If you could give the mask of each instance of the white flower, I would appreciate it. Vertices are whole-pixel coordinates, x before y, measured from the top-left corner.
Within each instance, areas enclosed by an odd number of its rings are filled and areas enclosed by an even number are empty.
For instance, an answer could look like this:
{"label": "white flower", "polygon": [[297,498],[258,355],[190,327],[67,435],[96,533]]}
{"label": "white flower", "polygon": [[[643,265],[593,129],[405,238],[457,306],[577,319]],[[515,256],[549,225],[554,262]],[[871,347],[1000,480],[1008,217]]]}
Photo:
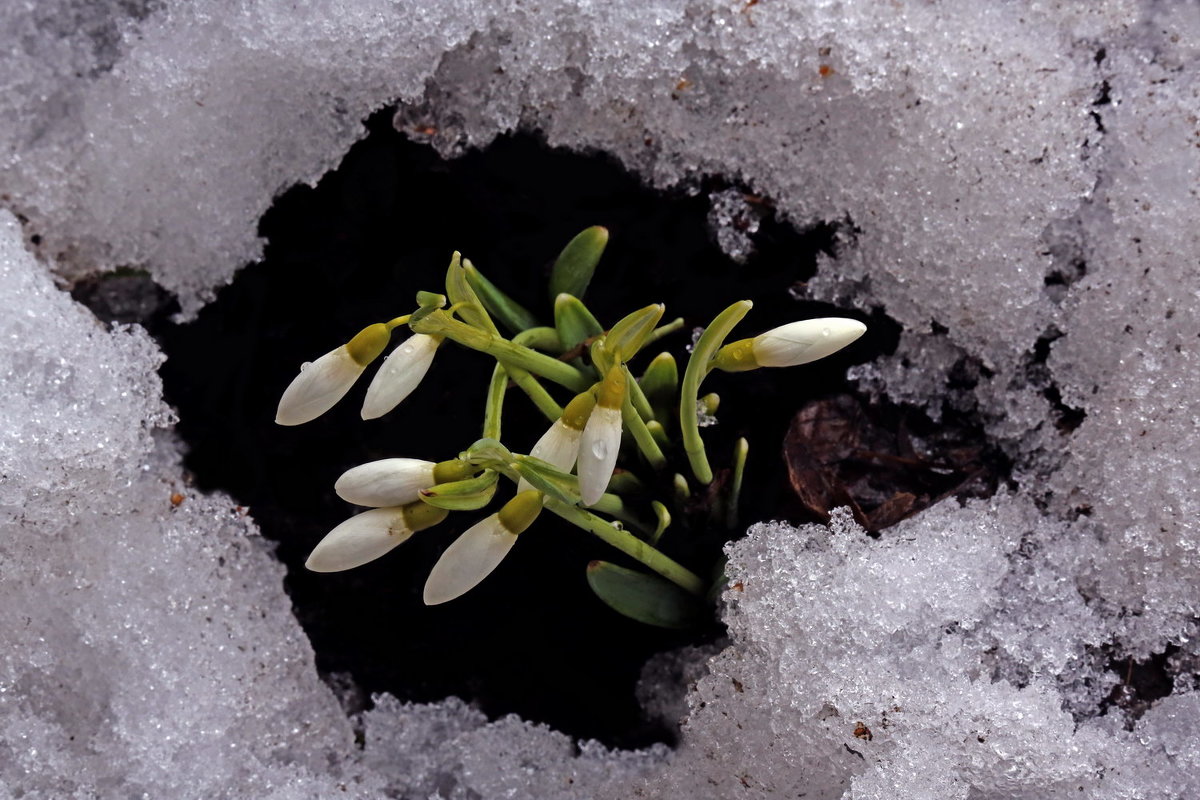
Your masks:
{"label": "white flower", "polygon": [[332,572],[350,569],[377,559],[408,539],[413,533],[437,524],[447,516],[448,511],[419,502],[405,506],[373,509],[354,516],[337,526],[320,541],[306,561],[306,568],[316,572]]}
{"label": "white flower", "polygon": [[581,437],[578,460],[578,468],[580,491],[584,504],[589,506],[599,501],[606,489],[614,469],[621,441],[621,412],[619,408],[608,408],[597,406],[590,417]]}
{"label": "white flower", "polygon": [[589,506],[599,501],[606,489],[615,467],[621,440],[621,409],[626,388],[623,370],[619,365],[610,370],[600,388],[596,406],[588,418],[580,440],[578,459],[578,472],[580,492],[584,504]]}
{"label": "white flower", "polygon": [[282,425],[299,425],[315,419],[333,407],[350,389],[365,367],[355,362],[344,345],[301,367],[300,372],[283,393],[277,409],[276,422]]}
{"label": "white flower", "polygon": [[390,337],[390,330],[384,324],[375,324],[364,329],[349,342],[322,356],[315,361],[302,366],[300,372],[283,393],[277,409],[276,422],[282,425],[299,425],[315,419],[333,407],[349,390],[368,364],[381,353]]}
{"label": "white flower", "polygon": [[836,317],[812,319],[790,323],[758,335],[752,341],[753,358],[759,367],[784,367],[800,365],[821,359],[843,348],[861,337],[866,330],[866,325],[856,320]]}
{"label": "white flower", "polygon": [[[568,404],[559,420],[555,421],[532,448],[528,455],[546,462],[568,475],[575,467],[582,431],[596,401],[590,392],[584,392],[576,397]],[[532,488],[523,477],[518,483],[518,493]]]}
{"label": "white flower", "polygon": [[441,342],[441,337],[422,334],[415,334],[391,352],[380,367],[368,388],[361,412],[362,419],[375,419],[389,412],[407,397],[420,383],[429,369],[437,349]]}
{"label": "white flower", "polygon": [[420,490],[429,488],[435,484],[434,470],[436,463],[427,461],[408,458],[388,458],[359,465],[343,473],[335,483],[335,490],[339,497],[353,504],[372,507],[383,507],[404,505],[418,500]]}
{"label": "white flower", "polygon": [[509,552],[520,534],[537,518],[542,506],[542,495],[535,491],[526,491],[517,495],[498,512],[477,523],[465,532],[446,549],[431,571],[424,588],[423,598],[426,605],[435,605],[455,599],[476,586],[493,571]]}

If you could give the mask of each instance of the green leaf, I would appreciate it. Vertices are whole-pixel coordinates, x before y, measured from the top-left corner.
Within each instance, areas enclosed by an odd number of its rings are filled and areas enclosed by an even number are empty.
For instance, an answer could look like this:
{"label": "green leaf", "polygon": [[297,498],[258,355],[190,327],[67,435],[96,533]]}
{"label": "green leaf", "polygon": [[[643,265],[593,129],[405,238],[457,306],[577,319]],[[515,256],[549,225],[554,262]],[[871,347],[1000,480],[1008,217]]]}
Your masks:
{"label": "green leaf", "polygon": [[552,269],[549,283],[550,297],[554,299],[564,292],[579,298],[583,297],[606,246],[609,236],[607,229],[599,226],[593,226],[576,235],[564,248],[558,256]]}
{"label": "green leaf", "polygon": [[654,417],[665,424],[673,418],[671,414],[676,402],[676,393],[679,383],[679,373],[675,358],[670,353],[664,352],[654,358],[647,367],[638,383],[655,413]]}
{"label": "green leaf", "polygon": [[419,308],[424,309],[430,309],[441,308],[446,305],[447,299],[445,295],[423,291],[419,291],[416,296],[416,300]]}
{"label": "green leaf", "polygon": [[530,456],[520,454],[513,456],[513,467],[521,477],[537,490],[564,503],[578,506],[582,501],[577,477],[560,471],[547,462]]}
{"label": "green leaf", "polygon": [[736,527],[738,519],[738,509],[746,462],[749,448],[747,439],[740,437],[734,445],[734,457],[732,473],[732,479],[729,485],[729,494],[726,506],[726,527],[732,530]]}
{"label": "green leaf", "polygon": [[697,340],[686,367],[680,392],[679,407],[680,426],[685,452],[688,457],[694,475],[701,484],[711,483],[713,475],[698,428],[697,417],[698,390],[710,367],[711,360],[731,331],[754,305],[750,300],[734,302],[718,315]]}
{"label": "green leaf", "polygon": [[650,539],[651,544],[656,546],[664,533],[671,523],[671,516],[666,506],[657,500],[650,502],[656,518],[656,527]]}
{"label": "green leaf", "polygon": [[485,507],[492,500],[496,490],[499,475],[494,470],[486,470],[478,476],[464,480],[439,484],[419,492],[419,498],[428,505],[452,511],[476,510]]}
{"label": "green leaf", "polygon": [[637,310],[628,315],[616,323],[605,337],[605,347],[613,356],[615,360],[622,363],[631,359],[640,349],[648,336],[654,329],[665,312],[665,306],[661,304],[653,304]]}
{"label": "green leaf", "polygon": [[555,325],[564,352],[573,349],[592,337],[597,336],[603,332],[603,328],[597,320],[578,298],[568,293],[562,293],[555,297],[554,314]]}
{"label": "green leaf", "polygon": [[555,355],[560,355],[565,351],[556,328],[536,326],[524,330],[514,336],[511,341],[515,344],[531,348]]}
{"label": "green leaf", "polygon": [[463,321],[481,330],[498,335],[498,330],[488,314],[482,302],[470,285],[467,279],[467,268],[470,264],[469,260],[463,260],[456,250],[447,271],[446,284],[447,294],[452,304],[462,306],[456,311]]}
{"label": "green leaf", "polygon": [[538,321],[531,313],[488,280],[474,265],[467,261],[464,268],[467,281],[488,311],[515,334],[538,326]]}
{"label": "green leaf", "polygon": [[459,457],[473,464],[491,467],[498,465],[507,465],[513,458],[512,454],[503,444],[496,440],[488,438],[482,438],[474,443]]}
{"label": "green leaf", "polygon": [[587,567],[587,580],[594,593],[606,604],[617,612],[637,621],[662,628],[683,629],[697,627],[703,620],[703,607],[697,598],[669,581],[652,574],[636,571],[603,561],[592,561]]}

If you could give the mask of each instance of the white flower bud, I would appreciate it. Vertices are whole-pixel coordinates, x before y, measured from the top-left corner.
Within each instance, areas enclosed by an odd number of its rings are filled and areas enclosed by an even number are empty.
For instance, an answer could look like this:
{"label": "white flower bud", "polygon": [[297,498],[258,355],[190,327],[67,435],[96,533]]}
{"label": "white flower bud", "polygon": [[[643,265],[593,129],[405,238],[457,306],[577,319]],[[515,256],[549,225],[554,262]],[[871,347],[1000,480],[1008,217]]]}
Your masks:
{"label": "white flower bud", "polygon": [[615,467],[621,441],[621,408],[610,408],[603,405],[597,405],[589,418],[579,443],[578,460],[578,474],[581,497],[585,505],[591,505],[599,501],[606,489]]}
{"label": "white flower bud", "polygon": [[383,507],[404,505],[419,500],[419,491],[432,487],[435,483],[433,462],[408,458],[389,458],[363,464],[346,471],[337,481],[334,488],[339,497],[353,504],[371,507]]}
{"label": "white flower bud", "polygon": [[517,535],[505,530],[499,520],[498,514],[493,514],[471,527],[450,545],[432,569],[424,588],[423,598],[426,605],[434,605],[450,601],[464,594],[483,580],[504,558],[517,540]]}
{"label": "white flower bud", "polygon": [[351,569],[377,559],[408,539],[413,533],[435,525],[444,520],[449,512],[417,501],[405,506],[373,509],[354,516],[338,525],[319,542],[306,561],[306,568],[316,572],[333,572]]}
{"label": "white flower bud", "polygon": [[333,572],[347,570],[377,559],[408,539],[414,533],[407,525],[402,510],[398,508],[382,508],[368,511],[350,518],[337,526],[319,542],[306,561],[306,568],[316,572]]}
{"label": "white flower bud", "polygon": [[[529,452],[530,456],[546,462],[563,472],[569,474],[575,466],[582,432],[565,423],[561,418],[551,425]],[[522,477],[518,485],[518,493],[533,488]]]}
{"label": "white flower bud", "polygon": [[472,589],[491,573],[509,552],[520,534],[529,527],[542,509],[542,495],[532,490],[517,494],[498,512],[475,524],[448,547],[431,571],[424,588],[423,598],[426,605],[435,605],[455,599]]}
{"label": "white flower bud", "polygon": [[861,337],[866,330],[866,326],[861,322],[846,318],[819,318],[790,323],[758,335],[752,340],[753,358],[759,367],[784,367],[800,365],[821,359],[843,348]]}
{"label": "white flower bud", "polygon": [[377,372],[368,388],[361,413],[363,419],[375,419],[389,412],[407,397],[419,384],[429,369],[437,349],[441,342],[441,337],[422,334],[415,334],[390,353]]}
{"label": "white flower bud", "polygon": [[301,367],[300,372],[283,393],[278,406],[276,418],[277,424],[290,426],[306,423],[320,416],[330,409],[347,393],[364,369],[350,354],[348,347],[344,345]]}

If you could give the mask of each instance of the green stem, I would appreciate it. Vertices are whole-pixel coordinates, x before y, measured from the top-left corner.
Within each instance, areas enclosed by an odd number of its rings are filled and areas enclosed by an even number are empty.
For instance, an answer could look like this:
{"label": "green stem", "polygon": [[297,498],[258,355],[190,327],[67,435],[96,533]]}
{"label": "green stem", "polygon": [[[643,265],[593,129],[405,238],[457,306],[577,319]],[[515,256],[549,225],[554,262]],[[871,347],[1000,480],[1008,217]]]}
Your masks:
{"label": "green stem", "polygon": [[748,452],[748,441],[743,437],[737,440],[734,447],[733,475],[729,490],[726,511],[726,527],[732,530],[736,526],[738,518],[738,506]]}
{"label": "green stem", "polygon": [[745,300],[736,302],[721,312],[705,330],[697,342],[690,357],[681,386],[679,411],[681,431],[685,451],[695,477],[703,484],[711,483],[713,475],[705,451],[705,447],[699,432],[697,416],[697,405],[699,386],[709,370],[709,363],[728,335],[753,306],[752,301]]}
{"label": "green stem", "polygon": [[554,358],[514,343],[473,326],[454,320],[441,309],[409,324],[416,333],[443,335],[464,346],[489,354],[503,363],[508,368],[515,367],[526,370],[559,384],[578,393],[591,387],[593,380],[574,367]]}
{"label": "green stem", "polygon": [[665,336],[681,329],[684,325],[684,319],[680,317],[667,324],[660,326],[652,331],[642,345],[642,349],[644,349]]}
{"label": "green stem", "polygon": [[534,375],[524,370],[511,369],[513,382],[522,389],[538,409],[552,422],[556,421],[562,416],[563,410],[537,379]]}
{"label": "green stem", "polygon": [[546,508],[567,521],[591,533],[692,594],[703,595],[706,585],[698,576],[661,552],[627,531],[618,529],[605,520],[580,508],[549,498],[546,503]]}
{"label": "green stem", "polygon": [[637,380],[627,367],[623,367],[625,373],[627,386],[633,406],[645,421],[654,420],[656,416],[645,394]]}
{"label": "green stem", "polygon": [[622,405],[622,421],[625,428],[629,431],[642,454],[650,465],[656,470],[660,470],[666,466],[666,458],[661,449],[638,412],[634,407],[628,391]]}
{"label": "green stem", "polygon": [[502,364],[496,363],[490,382],[487,395],[482,436],[486,438],[501,440],[501,423],[503,403],[508,381],[508,375]]}
{"label": "green stem", "polygon": [[647,536],[653,535],[654,529],[641,519],[631,510],[627,506],[622,498],[615,494],[605,493],[598,502],[589,507],[594,511],[607,514],[631,526]]}

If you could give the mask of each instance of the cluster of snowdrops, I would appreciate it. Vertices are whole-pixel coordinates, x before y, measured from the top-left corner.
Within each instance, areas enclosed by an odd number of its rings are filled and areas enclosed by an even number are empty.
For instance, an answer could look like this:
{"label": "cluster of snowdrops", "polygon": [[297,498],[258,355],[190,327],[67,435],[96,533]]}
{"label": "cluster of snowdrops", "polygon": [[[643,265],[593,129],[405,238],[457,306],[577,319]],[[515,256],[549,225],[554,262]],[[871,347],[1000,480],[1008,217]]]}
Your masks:
{"label": "cluster of snowdrops", "polygon": [[[446,549],[429,574],[423,594],[426,604],[447,603],[484,581],[545,509],[603,540],[640,564],[641,570],[593,560],[586,574],[594,593],[616,610],[648,624],[680,628],[695,618],[697,602],[711,586],[657,547],[671,521],[670,498],[645,500],[647,483],[636,475],[642,468],[662,473],[671,469],[667,455],[680,442],[693,480],[706,485],[714,479],[700,431],[702,418],[715,411],[719,397],[698,395],[701,383],[712,369],[731,372],[806,364],[836,352],[864,334],[865,325],[849,318],[800,320],[726,345],[725,340],[753,305],[749,300],[735,302],[718,315],[696,339],[682,377],[671,353],[658,353],[636,378],[628,364],[660,338],[683,327],[682,318],[663,325],[664,305],[639,308],[606,329],[581,301],[609,239],[606,229],[593,226],[571,240],[554,263],[549,280],[554,325],[541,325],[536,316],[506,295],[457,252],[452,256],[443,293],[418,292],[415,312],[368,326],[347,342],[303,367],[279,400],[277,423],[296,426],[320,416],[342,399],[370,364],[383,355],[396,331],[406,326],[412,333],[384,359],[366,391],[361,417],[372,420],[390,412],[420,385],[439,349],[448,341],[489,354],[496,360],[483,413],[483,437],[453,458],[438,462],[408,457],[389,458],[352,467],[334,483],[337,494],[350,503],[371,508],[334,527],[311,553],[306,567],[319,573],[350,569],[383,556],[415,534],[441,523],[452,511],[479,511],[492,503],[503,479],[514,484],[514,494],[496,511],[467,529]],[[500,441],[504,401],[511,386],[520,389],[546,417],[550,426],[526,454],[512,451]],[[723,503],[734,514],[748,446],[739,439]],[[679,496],[689,494],[689,480],[680,470],[672,480]],[[563,406],[547,386],[566,391]]]}

